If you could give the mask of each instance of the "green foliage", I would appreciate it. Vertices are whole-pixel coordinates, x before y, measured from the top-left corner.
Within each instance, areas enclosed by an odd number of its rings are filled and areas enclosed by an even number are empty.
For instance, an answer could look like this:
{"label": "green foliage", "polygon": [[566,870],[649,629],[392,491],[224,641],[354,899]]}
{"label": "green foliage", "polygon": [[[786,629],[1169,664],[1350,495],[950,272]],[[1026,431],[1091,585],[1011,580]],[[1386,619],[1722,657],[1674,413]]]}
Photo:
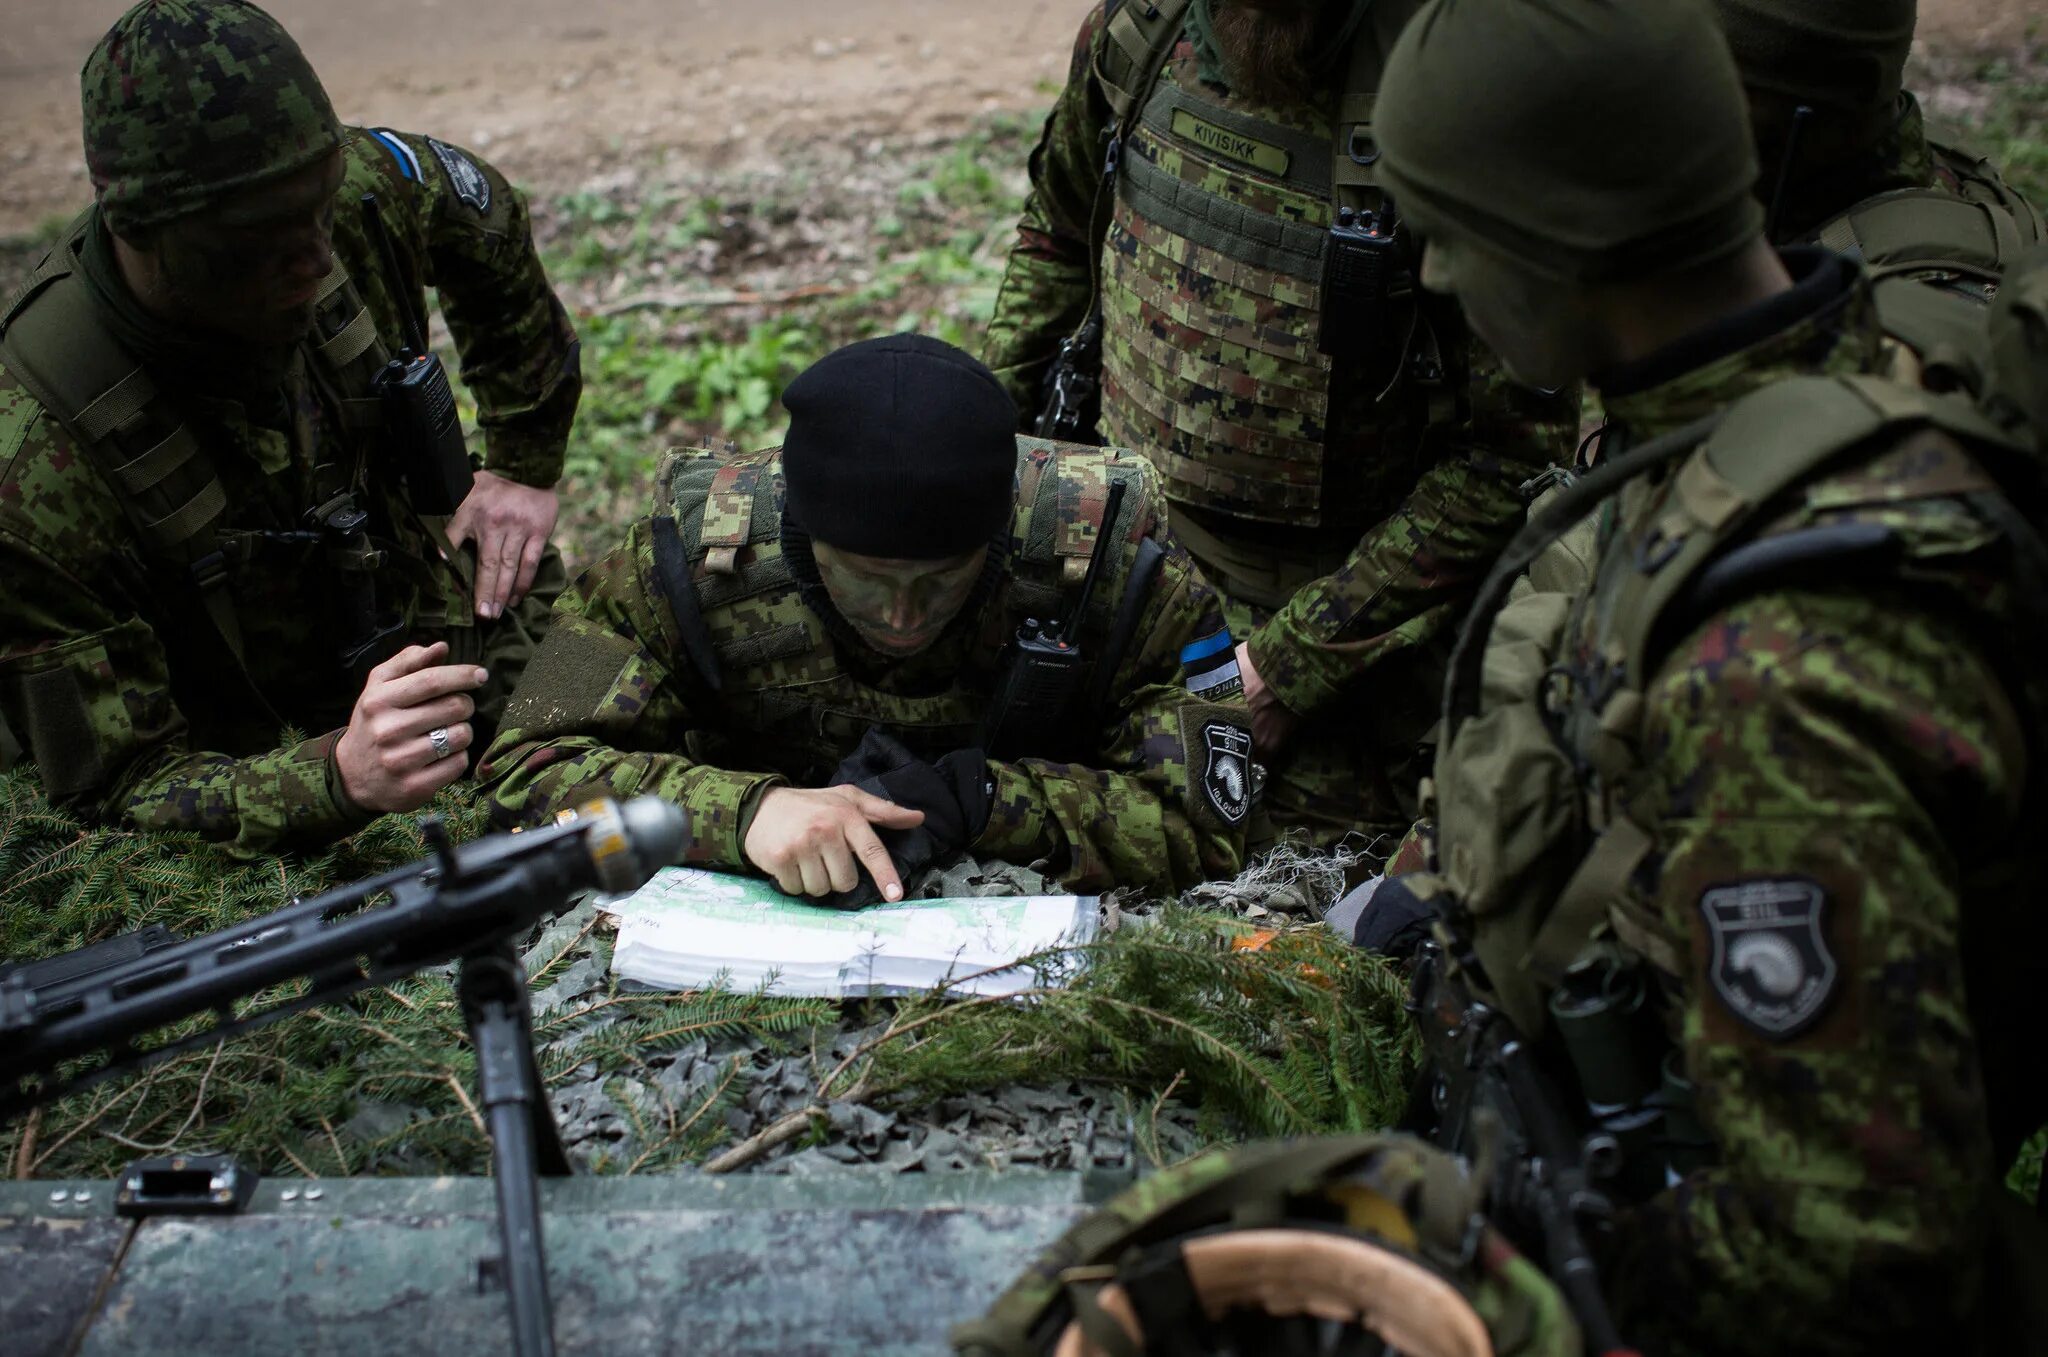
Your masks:
{"label": "green foliage", "polygon": [[1229,946],[1244,925],[1216,915],[1170,907],[1152,926],[1121,929],[1104,940],[1034,958],[1045,982],[1023,1002],[927,997],[905,1003],[891,1026],[896,1035],[846,1072],[848,1081],[929,1097],[1008,1084],[1088,1079],[1118,1084],[1155,1100],[1171,1089],[1201,1108],[1213,1136],[1324,1134],[1385,1126],[1398,1116],[1419,1052],[1404,1008],[1405,983],[1391,967],[1315,928],[1286,932],[1258,951]]}
{"label": "green foliage", "polygon": [[2048,1158],[2048,1127],[2043,1127],[2032,1136],[2023,1147],[2006,1179],[2007,1186],[2026,1200],[2035,1200],[2048,1185],[2043,1182],[2044,1158]]}
{"label": "green foliage", "polygon": [[[1021,1002],[924,996],[875,1004],[892,1016],[887,1032],[841,1064],[817,1063],[832,1096],[882,1097],[911,1108],[959,1091],[1088,1080],[1128,1089],[1134,1108],[1156,1107],[1170,1096],[1198,1107],[1213,1138],[1345,1130],[1382,1124],[1396,1113],[1416,1055],[1396,974],[1317,929],[1283,934],[1261,951],[1232,949],[1241,924],[1193,911],[1169,910],[1152,927],[1129,926],[1097,942],[1032,958],[1045,982]],[[448,974],[432,972],[278,1022],[230,1042],[194,1048],[141,1073],[75,1093],[0,1131],[0,1153],[40,1177],[105,1176],[139,1152],[211,1149],[232,1151],[267,1173],[478,1172],[489,1155],[474,1100],[475,1067]],[[305,895],[422,857],[426,848],[414,822],[389,816],[318,858],[242,863],[197,838],[90,828],[43,800],[30,774],[0,775],[0,915],[10,959],[47,954],[153,922],[188,935],[225,927]],[[563,1004],[542,1005],[534,1027],[543,1080],[600,1078],[631,1132],[595,1162],[599,1171],[648,1172],[705,1161],[730,1135],[721,1113],[746,1092],[754,1069],[745,1055],[726,1056],[715,1081],[675,1091],[656,1080],[648,1062],[695,1041],[783,1051],[840,1022],[839,1004],[720,991],[678,995],[622,991],[603,983]],[[609,968],[610,938],[571,919],[544,932],[527,959],[532,987],[543,994],[573,963]],[[481,807],[447,794],[436,805],[465,836],[483,828]]]}
{"label": "green foliage", "polygon": [[[653,173],[621,191],[568,193],[536,205],[537,227],[550,274],[576,317],[583,343],[584,397],[566,460],[561,540],[573,563],[610,546],[623,519],[644,512],[645,487],[664,447],[731,441],[742,448],[770,446],[781,437],[779,392],[802,367],[839,345],[872,335],[908,330],[930,333],[975,352],[993,308],[1004,256],[1022,202],[1024,161],[1039,118],[999,115],[935,153],[868,155],[855,182],[824,200],[799,176],[715,176],[682,193]],[[857,272],[833,262],[814,262],[820,240],[874,261]]]}
{"label": "green foliage", "polygon": [[2048,64],[2048,49],[2036,49],[2027,60],[1985,59],[1958,73],[1958,82],[1975,96],[1958,113],[1932,118],[1937,134],[1945,134],[1992,160],[2003,172],[2008,181],[2038,206],[2048,206]]}

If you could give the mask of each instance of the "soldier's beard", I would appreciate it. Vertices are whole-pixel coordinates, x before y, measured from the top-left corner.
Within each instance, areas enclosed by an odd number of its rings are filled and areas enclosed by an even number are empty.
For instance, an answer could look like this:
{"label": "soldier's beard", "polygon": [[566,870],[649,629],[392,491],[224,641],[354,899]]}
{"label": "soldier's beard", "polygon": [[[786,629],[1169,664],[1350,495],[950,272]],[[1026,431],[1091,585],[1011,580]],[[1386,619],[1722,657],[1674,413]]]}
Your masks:
{"label": "soldier's beard", "polygon": [[1310,68],[1314,40],[1324,6],[1321,0],[1215,0],[1212,12],[1212,33],[1233,93],[1255,102],[1273,104],[1297,101],[1305,97],[1315,83]]}

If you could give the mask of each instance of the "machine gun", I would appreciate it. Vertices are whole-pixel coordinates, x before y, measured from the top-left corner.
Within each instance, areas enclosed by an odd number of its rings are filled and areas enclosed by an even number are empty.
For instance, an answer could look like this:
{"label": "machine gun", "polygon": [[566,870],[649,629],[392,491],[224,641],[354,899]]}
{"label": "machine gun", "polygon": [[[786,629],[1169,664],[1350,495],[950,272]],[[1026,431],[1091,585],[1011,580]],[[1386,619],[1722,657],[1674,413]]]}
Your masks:
{"label": "machine gun", "polygon": [[[16,968],[0,978],[0,1120],[104,1078],[451,960],[458,962],[457,994],[477,1057],[479,1086],[490,1135],[515,1352],[522,1357],[550,1357],[554,1349],[536,1177],[571,1172],[534,1060],[527,985],[515,948],[535,924],[562,910],[580,889],[627,892],[680,854],[685,830],[679,809],[655,797],[619,804],[595,799],[545,829],[501,834],[456,847],[437,818],[424,822],[432,857],[205,936],[167,944],[158,936],[129,947],[89,949]],[[180,1034],[164,1029],[208,1013],[214,1021],[202,1031]],[[167,1038],[143,1050],[137,1041],[151,1034]]]}
{"label": "machine gun", "polygon": [[1408,1009],[1418,1024],[1425,1050],[1424,1080],[1408,1112],[1406,1126],[1473,1165],[1487,1183],[1488,1214],[1510,1239],[1539,1258],[1577,1317],[1590,1351],[1605,1357],[1633,1357],[1633,1349],[1622,1341],[1607,1307],[1585,1230],[1605,1228],[1614,1205],[1601,1186],[1619,1170],[1620,1147],[1607,1133],[1581,1136],[1570,1104],[1551,1081],[1525,1037],[1507,1016],[1473,992],[1472,977],[1486,990],[1483,967],[1455,926],[1440,917],[1432,938],[1415,955]]}

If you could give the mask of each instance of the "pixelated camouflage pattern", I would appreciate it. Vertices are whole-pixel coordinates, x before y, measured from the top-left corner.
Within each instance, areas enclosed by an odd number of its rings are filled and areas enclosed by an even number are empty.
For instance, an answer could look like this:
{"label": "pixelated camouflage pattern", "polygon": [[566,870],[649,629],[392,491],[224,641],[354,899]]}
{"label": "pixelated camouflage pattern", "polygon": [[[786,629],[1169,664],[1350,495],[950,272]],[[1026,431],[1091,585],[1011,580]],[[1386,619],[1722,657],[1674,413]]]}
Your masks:
{"label": "pixelated camouflage pattern", "polygon": [[[1595,736],[1612,689],[1595,683],[1619,620],[1613,603],[1682,473],[1641,480],[1619,495],[1603,524],[1600,578],[1568,626],[1563,728],[1577,744],[1593,825],[1625,815],[1652,839],[1616,903],[1663,957],[1667,1024],[1720,1160],[1625,1213],[1606,1262],[1624,1333],[1650,1351],[1836,1353],[1961,1347],[1983,1302],[1984,1195],[2024,1134],[2047,1113],[2028,1057],[2011,1052],[2040,1034],[1986,1029],[1979,1019],[2018,992],[2040,944],[1964,963],[1966,917],[1996,918],[2013,943],[2042,931],[2003,907],[2012,882],[2040,879],[2040,847],[2024,842],[2025,721],[2048,709],[2037,666],[2023,689],[2005,683],[1995,647],[2027,625],[2000,531],[1968,489],[1989,484],[1959,444],[1924,427],[1885,436],[1799,487],[1765,522],[1765,534],[1842,521],[1881,524],[1898,536],[1900,561],[1852,588],[1766,588],[1697,621],[1643,683],[1642,744],[1631,771],[1617,771]],[[1701,896],[1728,883],[1790,878],[1818,883],[1827,895],[1823,935],[1840,968],[1832,997],[1812,1028],[1773,1040],[1740,1023],[1709,982],[1712,948]],[[1850,298],[1731,355],[1607,404],[1634,436],[1651,437],[1790,375],[1872,371],[1881,345],[1861,284]],[[1458,841],[1511,831],[1448,819],[1438,827],[1444,859],[1456,861]]]}
{"label": "pixelated camouflage pattern", "polygon": [[[1130,195],[1117,193],[1103,253],[1102,433],[1109,443],[1145,449],[1162,472],[1171,499],[1238,517],[1315,527],[1322,522],[1325,449],[1331,394],[1331,360],[1317,349],[1321,318],[1316,284],[1302,277],[1236,260],[1146,216]],[[1326,188],[1313,191],[1205,150],[1156,121],[1161,105],[1154,99],[1122,146],[1125,166],[1146,165],[1172,180],[1176,195],[1318,230],[1328,227],[1333,211]],[[1183,42],[1158,81],[1249,123],[1242,135],[1271,144],[1298,138],[1326,146],[1333,132],[1327,111],[1306,104],[1283,108],[1257,106],[1199,81],[1191,42]],[[1326,172],[1325,155],[1311,168]]]}
{"label": "pixelated camouflage pattern", "polygon": [[[24,695],[29,676],[60,666],[76,676],[92,729],[92,777],[56,783],[98,817],[143,828],[195,830],[251,853],[328,841],[367,818],[344,800],[328,756],[333,736],[279,747],[281,727],[324,732],[345,723],[357,692],[336,659],[344,623],[309,596],[328,574],[319,548],[269,548],[230,578],[250,667],[244,676],[186,591],[167,585],[166,563],[146,555],[112,491],[68,433],[3,369],[0,376],[0,711],[19,738],[34,725]],[[338,200],[334,246],[373,315],[384,344],[395,351],[403,334],[394,298],[435,283],[482,415],[491,470],[543,486],[555,479],[580,388],[574,330],[550,289],[531,243],[524,206],[494,170],[490,217],[459,201],[418,137],[419,179],[377,140],[353,130],[344,149],[345,182]],[[444,639],[494,672],[480,704],[485,723],[495,717],[523,665],[563,576],[551,553],[529,602],[494,625],[476,627],[467,583],[448,565],[373,446],[364,506],[391,559],[380,575],[380,604],[406,616],[413,640]],[[298,528],[308,504],[310,467],[324,455],[352,456],[353,439],[297,361],[286,386],[289,403],[316,445],[254,421],[239,401],[190,394],[179,405],[212,460],[229,504],[224,533]],[[390,279],[365,233],[357,203],[363,192],[376,192],[408,278]]]}
{"label": "pixelated camouflage pattern", "polygon": [[[502,812],[533,822],[599,788],[613,795],[659,794],[683,807],[690,825],[685,861],[743,870],[742,836],[759,795],[772,784],[821,786],[871,727],[885,726],[925,758],[975,744],[1004,646],[1025,615],[1042,615],[1058,586],[1026,562],[1034,497],[1020,497],[1010,556],[979,617],[964,618],[924,652],[900,660],[854,654],[805,603],[783,564],[779,522],[753,522],[732,583],[708,574],[701,542],[693,559],[710,642],[720,661],[722,687],[713,693],[692,668],[658,579],[649,521],[635,524],[622,543],[583,571],[557,605],[555,625],[480,772]],[[1243,833],[1199,811],[1182,738],[1190,719],[1225,719],[1243,728],[1244,712],[1192,703],[1179,668],[1180,647],[1222,628],[1220,607],[1181,551],[1171,546],[1112,692],[1089,766],[1027,757],[995,764],[991,819],[972,849],[980,855],[1023,863],[1041,861],[1077,891],[1122,885],[1166,892],[1237,870]],[[1020,438],[1020,483],[1058,475],[1057,512],[1101,515],[1107,490],[1104,453]],[[1116,600],[1142,534],[1159,531],[1155,515],[1138,518],[1096,596]],[[676,518],[729,526],[758,505],[688,500],[679,488]],[[753,475],[774,477],[774,503],[781,504],[778,452],[743,456]],[[1124,455],[1129,474],[1150,480],[1143,462]],[[1130,496],[1157,504],[1155,485]]]}
{"label": "pixelated camouflage pattern", "polygon": [[[1524,517],[1522,485],[1550,464],[1569,464],[1577,427],[1576,392],[1539,395],[1510,383],[1495,358],[1446,311],[1432,314],[1444,343],[1444,386],[1433,392],[1409,380],[1378,401],[1379,384],[1336,383],[1336,409],[1301,427],[1324,444],[1321,478],[1313,509],[1324,529],[1282,529],[1219,513],[1202,513],[1201,526],[1242,540],[1246,552],[1326,554],[1335,568],[1302,579],[1286,605],[1275,610],[1239,593],[1226,570],[1197,551],[1196,562],[1225,599],[1235,635],[1248,639],[1262,680],[1302,721],[1290,756],[1271,770],[1266,809],[1276,829],[1298,828],[1325,844],[1352,830],[1398,835],[1412,819],[1410,795],[1448,642],[1474,588]],[[1098,251],[1090,230],[1110,113],[1091,71],[1104,39],[1100,5],[1081,25],[1069,75],[1031,159],[1031,190],[1008,263],[983,356],[1024,411],[1036,410],[1039,384],[1062,338],[1080,326],[1092,295],[1091,266],[1125,270],[1134,287],[1105,289],[1105,373],[1152,371],[1182,351],[1204,361],[1194,386],[1154,412],[1112,390],[1106,395],[1104,425],[1184,482],[1198,473],[1164,417],[1187,421],[1227,401],[1235,414],[1248,402],[1290,401],[1269,348],[1304,359],[1316,349],[1313,300],[1294,279],[1268,277],[1271,299],[1248,290],[1223,305],[1200,246],[1168,240],[1119,205],[1108,248]],[[1263,210],[1326,224],[1329,203],[1271,189],[1259,198],[1253,176],[1235,176]],[[1191,44],[1181,43],[1164,72],[1190,97],[1228,105],[1234,96],[1198,80]],[[1226,317],[1235,305],[1247,306],[1263,349],[1252,349],[1244,322],[1226,337],[1201,337],[1186,324],[1197,308]],[[1194,173],[1195,158],[1168,138],[1139,136],[1127,153],[1165,155],[1178,173]],[[1327,112],[1308,106],[1241,110],[1327,134]],[[1196,512],[1176,493],[1177,524]]]}
{"label": "pixelated camouflage pattern", "polygon": [[960,1357],[1020,1357],[1049,1349],[1033,1340],[1047,1316],[1070,1312],[1069,1281],[1075,1270],[1114,1266],[1168,1241],[1253,1220],[1262,1228],[1339,1229],[1421,1262],[1450,1282],[1483,1322],[1499,1357],[1579,1357],[1580,1333],[1559,1290],[1490,1227],[1472,1232],[1471,1184],[1445,1153],[1411,1136],[1384,1133],[1304,1141],[1269,1141],[1210,1151],[1145,1176],[1047,1246],[981,1319],[955,1327],[951,1343]]}
{"label": "pixelated camouflage pattern", "polygon": [[271,16],[244,0],[143,0],[116,21],[89,56],[80,75],[87,166],[102,207],[119,229],[141,228],[196,211],[231,191],[309,167],[339,147],[344,134],[323,87],[295,42]]}

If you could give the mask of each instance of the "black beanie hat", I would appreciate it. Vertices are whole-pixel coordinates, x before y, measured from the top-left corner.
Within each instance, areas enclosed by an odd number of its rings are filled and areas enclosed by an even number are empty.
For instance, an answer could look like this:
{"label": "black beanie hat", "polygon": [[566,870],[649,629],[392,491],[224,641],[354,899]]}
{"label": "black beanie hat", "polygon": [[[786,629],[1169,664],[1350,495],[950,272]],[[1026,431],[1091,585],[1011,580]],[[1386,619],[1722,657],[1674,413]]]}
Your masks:
{"label": "black beanie hat", "polygon": [[786,521],[812,538],[849,552],[887,558],[934,560],[964,555],[994,538],[1011,520],[1014,504],[1016,407],[989,370],[972,356],[939,340],[917,335],[898,335],[858,342],[827,355],[798,376],[782,394],[791,422],[782,450]]}

